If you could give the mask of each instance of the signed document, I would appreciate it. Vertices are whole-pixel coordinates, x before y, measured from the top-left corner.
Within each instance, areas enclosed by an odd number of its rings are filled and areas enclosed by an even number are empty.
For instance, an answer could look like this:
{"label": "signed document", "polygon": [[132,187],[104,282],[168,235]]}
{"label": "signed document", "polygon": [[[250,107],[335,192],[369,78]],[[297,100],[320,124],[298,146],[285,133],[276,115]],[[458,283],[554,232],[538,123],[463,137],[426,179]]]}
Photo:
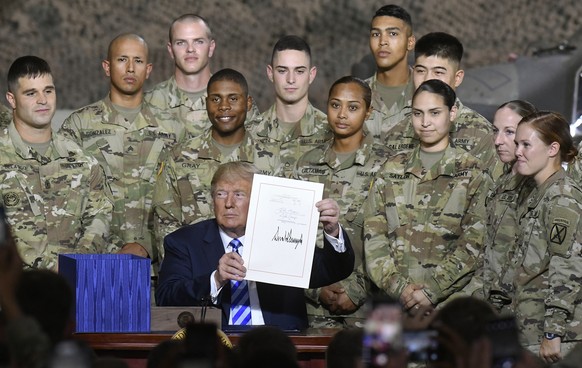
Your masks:
{"label": "signed document", "polygon": [[253,182],[246,228],[243,258],[247,270],[246,279],[260,282],[305,288],[309,286],[310,277],[317,236],[319,216],[315,203],[322,199],[324,184],[255,174]]}

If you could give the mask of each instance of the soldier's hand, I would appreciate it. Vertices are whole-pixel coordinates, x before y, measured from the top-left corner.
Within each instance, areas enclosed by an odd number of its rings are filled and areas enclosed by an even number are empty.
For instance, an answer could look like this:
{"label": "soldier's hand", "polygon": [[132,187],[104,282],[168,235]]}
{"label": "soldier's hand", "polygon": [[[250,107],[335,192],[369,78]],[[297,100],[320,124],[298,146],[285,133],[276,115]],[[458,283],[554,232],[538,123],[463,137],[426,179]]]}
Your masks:
{"label": "soldier's hand", "polygon": [[330,285],[320,288],[319,300],[321,304],[329,308],[333,304],[335,303],[338,297],[338,294],[345,292],[339,283],[335,283]]}
{"label": "soldier's hand", "polygon": [[544,338],[543,337],[542,341],[539,354],[541,358],[545,363],[550,364],[555,363],[562,359],[561,352],[561,337],[557,337],[551,340]]}
{"label": "soldier's hand", "polygon": [[117,252],[120,254],[130,254],[146,258],[150,257],[146,249],[140,244],[136,242],[131,242],[133,243],[127,243]]}
{"label": "soldier's hand", "polygon": [[218,285],[222,286],[228,281],[233,280],[238,281],[242,281],[246,275],[246,267],[243,266],[243,260],[241,256],[236,252],[228,252],[223,255],[219,260],[217,268],[217,272],[215,274],[215,279]]}
{"label": "soldier's hand", "polygon": [[339,236],[339,213],[340,215],[339,207],[336,201],[330,198],[326,198],[316,203],[316,207],[320,213],[320,221],[323,225],[324,231],[329,235],[336,238]]}
{"label": "soldier's hand", "polygon": [[417,304],[417,302],[414,298],[414,292],[423,288],[424,286],[422,285],[410,283],[403,290],[400,296],[400,301],[404,308],[408,310],[409,309],[413,307]]}
{"label": "soldier's hand", "polygon": [[337,294],[337,298],[335,302],[329,308],[330,312],[337,314],[349,314],[355,312],[358,308],[352,301],[347,294],[347,293],[343,292],[345,293]]}

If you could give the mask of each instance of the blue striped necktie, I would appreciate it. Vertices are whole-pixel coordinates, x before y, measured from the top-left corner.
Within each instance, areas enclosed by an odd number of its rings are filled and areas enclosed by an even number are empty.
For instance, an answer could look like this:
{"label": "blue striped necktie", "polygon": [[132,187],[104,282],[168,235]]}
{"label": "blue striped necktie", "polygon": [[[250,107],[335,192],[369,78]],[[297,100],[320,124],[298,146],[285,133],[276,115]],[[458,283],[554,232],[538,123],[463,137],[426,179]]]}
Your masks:
{"label": "blue striped necktie", "polygon": [[[232,317],[232,325],[251,325],[251,313],[249,292],[247,280],[237,281],[231,280],[231,303],[230,314]],[[242,244],[239,240],[235,238],[228,245],[236,252],[240,254],[238,250],[242,245]]]}

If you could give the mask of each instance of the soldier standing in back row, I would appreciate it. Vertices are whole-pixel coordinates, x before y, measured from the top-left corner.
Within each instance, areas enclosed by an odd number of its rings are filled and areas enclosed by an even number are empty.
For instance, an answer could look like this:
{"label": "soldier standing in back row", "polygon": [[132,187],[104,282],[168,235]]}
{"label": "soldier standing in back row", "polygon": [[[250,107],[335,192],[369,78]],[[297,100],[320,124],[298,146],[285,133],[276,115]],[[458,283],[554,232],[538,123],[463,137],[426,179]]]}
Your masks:
{"label": "soldier standing in back row", "polygon": [[66,119],[61,129],[61,133],[74,139],[89,153],[93,154],[104,168],[113,193],[114,208],[111,232],[122,253],[129,253],[155,259],[153,243],[153,214],[151,206],[159,158],[185,137],[185,128],[168,113],[142,102],[144,81],[148,78],[153,65],[148,62],[148,45],[140,36],[133,34],[122,34],[110,42],[107,59],[101,62],[105,73],[110,79],[110,94],[102,100],[78,110]]}
{"label": "soldier standing in back row", "polygon": [[25,56],[15,60],[9,70],[7,99],[13,110],[13,118],[7,127],[0,129],[0,205],[4,206],[20,254],[26,267],[56,270],[59,253],[105,253],[114,250],[109,241],[109,225],[111,218],[112,205],[105,183],[103,171],[96,159],[84,153],[76,143],[53,133],[51,126],[56,107],[56,90],[50,68],[46,61],[34,56]]}
{"label": "soldier standing in back row", "polygon": [[308,95],[309,87],[316,77],[317,69],[312,63],[311,50],[306,41],[297,36],[289,35],[283,37],[275,44],[272,55],[271,64],[267,66],[267,74],[274,86],[276,97],[275,104],[266,111],[262,113],[256,123],[248,127],[255,140],[260,141],[275,141],[279,143],[285,176],[291,176],[296,160],[305,152],[331,139],[332,134],[328,126],[325,114],[310,104]]}

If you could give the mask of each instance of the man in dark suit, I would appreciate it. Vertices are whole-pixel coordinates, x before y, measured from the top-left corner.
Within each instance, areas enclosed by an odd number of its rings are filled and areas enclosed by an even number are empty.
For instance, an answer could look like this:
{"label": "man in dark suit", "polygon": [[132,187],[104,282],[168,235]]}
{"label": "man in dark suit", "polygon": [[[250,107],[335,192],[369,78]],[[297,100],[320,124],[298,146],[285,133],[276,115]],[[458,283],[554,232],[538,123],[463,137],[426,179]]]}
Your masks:
{"label": "man in dark suit", "polygon": [[[242,282],[246,272],[240,253],[241,247],[232,245],[233,239],[243,244],[253,176],[257,171],[253,165],[245,162],[230,162],[220,166],[212,179],[211,188],[215,218],[184,227],[166,236],[164,241],[165,257],[160,270],[156,299],[158,305],[171,306],[204,305],[210,301],[223,310],[223,325],[238,324],[234,320],[238,314],[231,312],[231,282]],[[316,203],[324,230],[324,248],[316,247],[309,288],[325,286],[346,278],[353,271],[354,255],[347,235],[340,227],[338,221],[340,211],[336,202],[330,199],[325,199]],[[307,328],[307,320],[303,289],[248,281],[248,291],[251,313],[247,313],[248,323],[254,325],[272,325],[291,330]]]}

